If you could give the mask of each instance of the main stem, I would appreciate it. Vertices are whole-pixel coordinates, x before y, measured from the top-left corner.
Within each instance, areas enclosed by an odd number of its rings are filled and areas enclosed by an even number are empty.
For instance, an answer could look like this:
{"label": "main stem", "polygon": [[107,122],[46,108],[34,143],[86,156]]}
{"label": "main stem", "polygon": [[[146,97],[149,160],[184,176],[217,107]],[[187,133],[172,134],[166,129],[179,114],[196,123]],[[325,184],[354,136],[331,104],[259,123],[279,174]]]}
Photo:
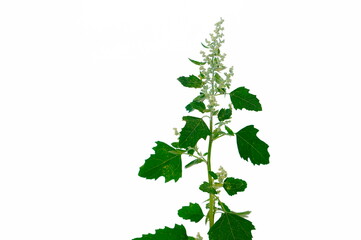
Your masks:
{"label": "main stem", "polygon": [[[207,167],[208,183],[209,181],[210,186],[213,186],[213,179],[209,172],[212,171],[211,168],[211,154],[213,139],[213,115],[211,111],[210,118],[210,126],[209,128],[211,133],[209,139],[208,148],[207,163]],[[209,193],[209,218],[210,228],[214,225],[215,205],[215,198],[214,194]]]}

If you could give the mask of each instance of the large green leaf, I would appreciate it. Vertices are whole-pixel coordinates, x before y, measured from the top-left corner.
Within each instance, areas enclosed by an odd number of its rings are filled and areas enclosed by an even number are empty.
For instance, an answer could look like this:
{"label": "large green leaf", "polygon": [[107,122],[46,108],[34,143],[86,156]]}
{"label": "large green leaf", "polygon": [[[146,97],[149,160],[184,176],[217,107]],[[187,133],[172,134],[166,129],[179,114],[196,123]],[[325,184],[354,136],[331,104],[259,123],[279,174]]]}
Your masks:
{"label": "large green leaf", "polygon": [[189,206],[185,206],[178,210],[178,214],[181,218],[195,222],[199,222],[204,216],[204,214],[199,204],[195,203],[190,203],[190,205]]}
{"label": "large green leaf", "polygon": [[178,80],[183,86],[191,88],[198,88],[202,87],[203,83],[201,79],[200,79],[194,75],[190,75],[189,77],[185,77],[183,76],[178,78]]}
{"label": "large green leaf", "polygon": [[269,159],[270,155],[268,151],[268,145],[257,137],[257,135],[258,129],[254,128],[254,126],[253,125],[249,125],[236,133],[237,143],[239,153],[241,157],[242,158],[248,162],[248,158],[254,165],[267,164],[269,163]]}
{"label": "large green leaf", "polygon": [[232,196],[238,193],[238,192],[242,192],[247,188],[247,184],[244,180],[230,177],[228,178],[226,178],[223,184],[223,187],[227,193],[231,196]]}
{"label": "large green leaf", "polygon": [[185,227],[182,225],[178,225],[176,224],[174,228],[165,227],[164,229],[157,229],[155,232],[155,234],[148,234],[141,236],[143,237],[132,239],[135,240],[188,240],[189,238],[187,235]]}
{"label": "large green leaf", "polygon": [[208,233],[209,237],[209,240],[252,240],[252,235],[251,231],[256,229],[250,221],[243,218],[234,214],[226,212],[222,214],[218,221],[212,226]]}
{"label": "large green leaf", "polygon": [[145,161],[144,165],[140,167],[139,176],[148,179],[157,179],[161,176],[165,177],[165,182],[172,180],[177,181],[182,175],[182,168],[181,155],[173,153],[177,150],[168,145],[163,142],[157,141],[157,146],[153,148],[156,154],[153,154]]}
{"label": "large green leaf", "polygon": [[206,139],[206,137],[210,135],[210,131],[208,127],[204,121],[200,118],[190,116],[186,116],[182,119],[187,122],[186,123],[184,127],[182,129],[180,133],[179,142],[179,146],[182,148],[194,147],[201,138]]}
{"label": "large green leaf", "polygon": [[259,101],[255,95],[249,93],[249,89],[248,89],[244,87],[239,87],[230,93],[230,95],[231,101],[235,109],[240,109],[240,110],[244,109],[254,111],[261,111],[262,107]]}

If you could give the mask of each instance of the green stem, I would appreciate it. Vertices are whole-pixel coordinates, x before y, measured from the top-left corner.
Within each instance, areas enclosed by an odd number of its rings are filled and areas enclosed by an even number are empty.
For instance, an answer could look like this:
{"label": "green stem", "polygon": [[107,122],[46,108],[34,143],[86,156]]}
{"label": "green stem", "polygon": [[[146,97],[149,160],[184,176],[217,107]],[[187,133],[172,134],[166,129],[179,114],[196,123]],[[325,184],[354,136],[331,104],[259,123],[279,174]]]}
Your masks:
{"label": "green stem", "polygon": [[[208,181],[211,187],[212,185],[213,187],[213,179],[209,172],[212,171],[211,168],[211,154],[213,139],[213,115],[211,112],[210,117],[210,130],[211,134],[210,134],[208,147],[207,164],[207,169]],[[209,196],[209,218],[210,228],[214,225],[215,205],[215,195],[210,193]]]}

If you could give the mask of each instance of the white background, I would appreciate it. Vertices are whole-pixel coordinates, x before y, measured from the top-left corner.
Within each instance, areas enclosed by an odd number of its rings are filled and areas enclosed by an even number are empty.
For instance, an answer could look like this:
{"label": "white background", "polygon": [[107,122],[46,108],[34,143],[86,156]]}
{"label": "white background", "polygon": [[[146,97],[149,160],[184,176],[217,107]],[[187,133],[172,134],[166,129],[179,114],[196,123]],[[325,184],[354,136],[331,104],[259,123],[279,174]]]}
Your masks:
{"label": "white background", "polygon": [[238,211],[253,210],[250,219],[258,229],[252,232],[255,240],[347,239],[360,240],[360,182],[360,140],[361,130],[360,123],[361,5],[359,1],[344,0],[262,1],[159,1],[88,0],[84,1],[4,1],[0,5],[0,239],[74,240],[85,239],[131,239],[165,226],[173,227],[175,223],[186,225],[189,235],[195,235],[198,230],[205,236],[206,231],[203,222],[196,224],[181,220],[177,215],[177,210],[190,202],[202,202],[207,196],[196,188],[206,179],[204,166],[197,166],[183,172],[183,178],[178,181],[165,184],[163,177],[157,181],[141,179],[137,176],[139,168],[149,156],[157,140],[170,143],[175,140],[172,128],[184,126],[181,117],[187,114],[183,107],[197,94],[196,90],[183,88],[176,79],[181,75],[197,74],[197,66],[191,64],[186,58],[200,59],[201,44],[221,17],[225,19],[225,43],[223,51],[227,53],[227,66],[234,66],[235,72],[233,87],[245,86],[260,98],[264,111],[258,113],[242,111],[235,112],[231,127],[236,131],[249,124],[254,124],[260,131],[258,136],[270,145],[271,165],[255,167],[239,158],[234,139],[223,138],[214,148],[214,170],[223,165],[231,176],[242,178],[248,182],[248,190],[231,198],[221,195],[230,207]]}

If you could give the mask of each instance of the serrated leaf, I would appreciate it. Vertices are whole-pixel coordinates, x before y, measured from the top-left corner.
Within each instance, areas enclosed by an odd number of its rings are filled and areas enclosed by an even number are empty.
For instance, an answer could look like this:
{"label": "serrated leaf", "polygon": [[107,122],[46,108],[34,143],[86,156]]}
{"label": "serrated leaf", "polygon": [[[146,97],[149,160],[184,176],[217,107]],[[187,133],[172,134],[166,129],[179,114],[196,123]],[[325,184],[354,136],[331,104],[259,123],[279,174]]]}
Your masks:
{"label": "serrated leaf", "polygon": [[204,112],[206,109],[206,107],[204,103],[203,102],[193,101],[187,105],[186,108],[187,111],[190,112],[194,110],[198,110],[199,112],[204,113]]}
{"label": "serrated leaf", "polygon": [[188,168],[203,162],[201,159],[196,159],[190,162],[186,165],[185,164],[185,168]]}
{"label": "serrated leaf", "polygon": [[197,65],[204,65],[207,63],[205,62],[201,62],[193,60],[189,58],[188,58],[191,62]]}
{"label": "serrated leaf", "polygon": [[156,152],[145,161],[144,165],[140,167],[139,173],[138,175],[147,179],[153,179],[157,180],[158,178],[162,176],[165,178],[165,182],[169,182],[171,180],[177,181],[182,175],[182,170],[181,155],[172,153],[171,152],[177,150],[163,142],[157,141],[157,146],[152,149]]}
{"label": "serrated leaf", "polygon": [[196,223],[200,221],[204,216],[203,212],[199,204],[195,203],[191,203],[189,204],[191,205],[182,207],[178,212],[178,216],[186,220],[189,220]]}
{"label": "serrated leaf", "polygon": [[223,213],[216,223],[212,226],[208,233],[209,237],[209,240],[252,240],[252,235],[251,231],[255,229],[254,225],[248,220],[234,214],[230,213]]}
{"label": "serrated leaf", "polygon": [[208,127],[203,120],[203,119],[195,117],[190,116],[186,116],[182,119],[187,122],[186,123],[184,127],[182,129],[180,133],[179,142],[180,147],[183,148],[194,147],[201,138],[206,139],[206,137],[210,135],[210,131]]}
{"label": "serrated leaf", "polygon": [[187,235],[185,227],[182,225],[178,225],[176,224],[174,228],[165,227],[164,229],[157,229],[155,232],[155,234],[148,234],[141,236],[143,237],[132,239],[135,240],[188,240],[189,238]]}
{"label": "serrated leaf", "polygon": [[254,128],[254,126],[253,125],[249,125],[236,133],[237,143],[238,150],[241,157],[242,158],[248,162],[248,158],[254,165],[267,164],[269,163],[269,159],[270,155],[268,151],[268,145],[257,137],[257,135],[258,129]]}
{"label": "serrated leaf", "polygon": [[208,171],[209,175],[214,179],[216,179],[214,180],[218,179],[218,175],[212,171]]}
{"label": "serrated leaf", "polygon": [[198,88],[202,87],[203,83],[201,79],[200,79],[194,75],[190,75],[189,77],[183,77],[185,76],[180,77],[177,79],[183,86],[191,88]]}
{"label": "serrated leaf", "polygon": [[231,118],[232,114],[232,110],[230,109],[226,109],[222,108],[219,112],[218,115],[218,119],[219,121],[223,121]]}
{"label": "serrated leaf", "polygon": [[225,128],[228,134],[232,136],[234,136],[234,133],[229,127],[225,125]]}
{"label": "serrated leaf", "polygon": [[232,196],[238,193],[238,192],[242,192],[247,188],[247,184],[244,180],[230,177],[228,178],[226,178],[224,182],[223,187],[227,193],[231,196]]}
{"label": "serrated leaf", "polygon": [[244,87],[239,87],[230,93],[230,95],[231,101],[235,109],[239,109],[240,110],[244,109],[252,111],[261,111],[262,107],[259,101],[255,95],[249,93],[249,89],[248,89]]}
{"label": "serrated leaf", "polygon": [[178,142],[175,142],[171,143],[171,147],[172,146],[175,148],[179,148],[179,143]]}
{"label": "serrated leaf", "polygon": [[199,188],[201,191],[213,194],[217,194],[217,191],[207,182],[203,182],[200,186]]}

